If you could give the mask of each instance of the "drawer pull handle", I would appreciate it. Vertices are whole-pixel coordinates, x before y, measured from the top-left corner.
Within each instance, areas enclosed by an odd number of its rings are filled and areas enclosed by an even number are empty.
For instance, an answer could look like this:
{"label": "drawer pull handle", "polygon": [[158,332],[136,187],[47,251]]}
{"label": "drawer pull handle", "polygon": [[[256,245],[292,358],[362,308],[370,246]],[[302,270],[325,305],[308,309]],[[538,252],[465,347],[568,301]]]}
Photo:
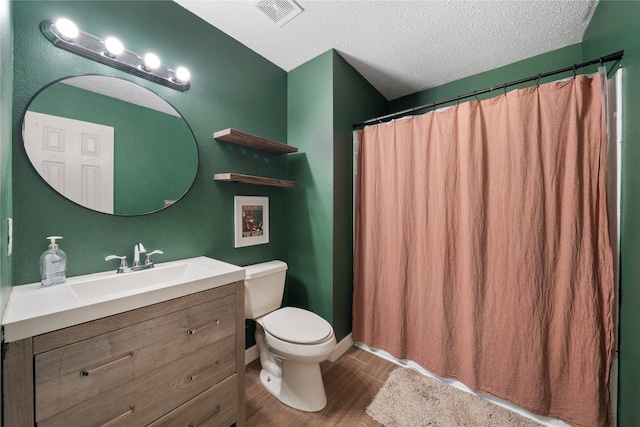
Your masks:
{"label": "drawer pull handle", "polygon": [[113,419],[107,422],[100,427],[106,427],[111,426],[117,423],[127,417],[133,414],[135,406],[131,405],[133,406],[130,406],[129,410]]}
{"label": "drawer pull handle", "polygon": [[[205,419],[202,422],[203,424],[214,416],[218,413],[219,413],[221,409],[221,405],[219,404],[218,404],[215,411]],[[189,422],[188,427],[197,427],[197,424],[191,423],[190,424]]]}
{"label": "drawer pull handle", "polygon": [[101,370],[108,368],[129,360],[134,356],[134,352],[129,352],[126,356],[105,364],[92,369],[82,369],[81,372],[82,376],[88,376],[96,373]]}
{"label": "drawer pull handle", "polygon": [[190,329],[186,332],[190,335],[194,335],[206,330],[215,326],[217,326],[220,324],[220,320],[216,319],[215,321],[204,325],[194,329]]}
{"label": "drawer pull handle", "polygon": [[215,363],[215,364],[208,368],[202,371],[195,374],[190,375],[187,377],[189,381],[198,381],[204,377],[208,376],[209,375],[213,372],[217,370],[220,364],[218,359]]}

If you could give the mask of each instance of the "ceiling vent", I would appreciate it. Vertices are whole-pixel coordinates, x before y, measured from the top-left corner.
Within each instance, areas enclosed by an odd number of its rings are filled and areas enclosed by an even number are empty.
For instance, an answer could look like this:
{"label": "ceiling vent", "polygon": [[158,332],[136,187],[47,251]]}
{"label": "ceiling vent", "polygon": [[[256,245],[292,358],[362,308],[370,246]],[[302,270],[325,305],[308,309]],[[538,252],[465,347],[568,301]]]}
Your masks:
{"label": "ceiling vent", "polygon": [[250,2],[259,10],[271,20],[279,26],[281,27],[295,17],[300,14],[303,10],[294,0],[255,0]]}

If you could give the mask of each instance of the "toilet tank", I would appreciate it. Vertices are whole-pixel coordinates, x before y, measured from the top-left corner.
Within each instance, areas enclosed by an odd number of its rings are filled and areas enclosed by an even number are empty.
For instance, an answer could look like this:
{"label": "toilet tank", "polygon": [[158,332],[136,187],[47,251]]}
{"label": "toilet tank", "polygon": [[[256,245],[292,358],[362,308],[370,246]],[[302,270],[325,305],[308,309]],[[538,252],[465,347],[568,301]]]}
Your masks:
{"label": "toilet tank", "polygon": [[255,319],[280,308],[282,301],[286,276],[287,264],[281,261],[276,260],[272,261],[251,265],[245,267],[245,319]]}

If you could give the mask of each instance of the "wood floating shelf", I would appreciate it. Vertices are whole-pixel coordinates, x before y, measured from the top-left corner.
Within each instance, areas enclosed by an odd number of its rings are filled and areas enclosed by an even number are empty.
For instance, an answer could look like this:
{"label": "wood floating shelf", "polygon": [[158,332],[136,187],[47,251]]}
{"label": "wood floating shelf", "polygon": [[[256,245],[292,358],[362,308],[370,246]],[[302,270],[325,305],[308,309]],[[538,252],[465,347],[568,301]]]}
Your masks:
{"label": "wood floating shelf", "polygon": [[[231,128],[227,128],[213,133],[214,140],[215,139],[230,143],[244,146],[280,155],[283,154],[295,153],[299,150],[295,147]],[[219,181],[236,182],[263,185],[285,187],[293,187],[298,186],[298,182],[292,181],[256,176],[233,173],[222,173],[214,175],[214,180]]]}
{"label": "wood floating shelf", "polygon": [[221,173],[214,175],[214,180],[218,181],[237,182],[253,184],[273,186],[286,187],[293,187],[298,186],[297,182],[293,181],[255,176],[233,173]]}
{"label": "wood floating shelf", "polygon": [[248,133],[231,128],[222,130],[218,131],[213,134],[214,139],[265,151],[277,154],[285,154],[294,153],[299,150],[295,147]]}

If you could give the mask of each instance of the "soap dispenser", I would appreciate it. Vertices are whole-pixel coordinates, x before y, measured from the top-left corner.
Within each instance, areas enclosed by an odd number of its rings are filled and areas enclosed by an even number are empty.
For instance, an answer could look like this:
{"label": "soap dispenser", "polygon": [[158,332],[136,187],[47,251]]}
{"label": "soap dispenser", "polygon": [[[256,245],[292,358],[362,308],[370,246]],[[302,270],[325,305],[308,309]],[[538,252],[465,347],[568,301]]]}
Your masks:
{"label": "soap dispenser", "polygon": [[48,249],[40,256],[41,285],[44,287],[64,283],[66,280],[66,265],[67,257],[64,251],[61,250],[56,243],[56,239],[63,239],[59,236],[49,236],[50,244]]}

